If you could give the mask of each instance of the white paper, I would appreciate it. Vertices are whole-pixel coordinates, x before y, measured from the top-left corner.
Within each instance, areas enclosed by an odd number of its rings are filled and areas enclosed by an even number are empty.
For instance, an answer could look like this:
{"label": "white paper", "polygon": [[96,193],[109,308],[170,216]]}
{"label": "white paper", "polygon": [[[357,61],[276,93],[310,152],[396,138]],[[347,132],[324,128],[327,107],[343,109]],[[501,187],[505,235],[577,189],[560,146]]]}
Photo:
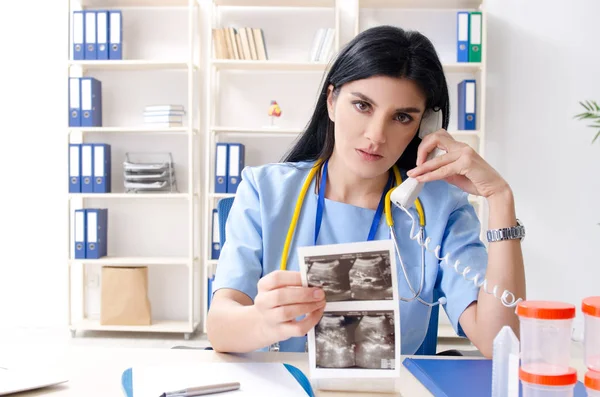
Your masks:
{"label": "white paper", "polygon": [[7,369],[3,367],[0,367],[0,395],[10,394],[30,390],[38,389],[62,383],[69,381],[65,376],[49,368],[21,369]]}
{"label": "white paper", "polygon": [[236,391],[218,393],[218,397],[235,396],[252,396],[261,397],[270,396],[307,397],[306,393],[297,381],[281,363],[200,363],[191,365],[146,366],[134,367],[132,375],[134,397],[156,397],[166,392],[178,390],[189,387],[235,382],[240,382],[240,389]]}
{"label": "white paper", "polygon": [[400,325],[398,289],[394,245],[390,239],[377,241],[303,247],[298,248],[299,261],[303,285],[321,287],[325,292],[327,301],[322,319],[308,334],[308,348],[311,378],[319,388],[337,390],[381,390],[384,383],[388,387],[395,388],[400,374]]}

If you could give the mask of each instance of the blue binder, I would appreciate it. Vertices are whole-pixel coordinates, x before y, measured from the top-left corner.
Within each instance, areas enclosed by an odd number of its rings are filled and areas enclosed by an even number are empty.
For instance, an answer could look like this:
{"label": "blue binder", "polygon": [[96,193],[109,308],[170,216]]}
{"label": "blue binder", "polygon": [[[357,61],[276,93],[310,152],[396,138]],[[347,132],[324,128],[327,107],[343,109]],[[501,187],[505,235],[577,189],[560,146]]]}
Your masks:
{"label": "blue binder", "polygon": [[228,154],[228,143],[216,143],[215,170],[215,193],[227,193],[228,165],[229,167]]}
{"label": "blue binder", "polygon": [[74,60],[85,60],[85,20],[83,11],[74,11],[73,14],[72,41],[72,55]]}
{"label": "blue binder", "polygon": [[111,193],[111,146],[108,144],[93,144],[93,159],[94,163],[93,168],[93,193]]}
{"label": "blue binder", "polygon": [[80,79],[75,77],[76,78],[69,78],[69,117],[68,119],[69,123],[69,127],[81,127],[81,98]]}
{"label": "blue binder", "polygon": [[81,127],[98,127],[102,126],[102,82],[92,77],[83,77],[81,80]]}
{"label": "blue binder", "polygon": [[458,130],[476,130],[476,80],[463,80],[458,85]]}
{"label": "blue binder", "polygon": [[469,21],[470,19],[469,12],[459,11],[461,12],[457,12],[457,62],[469,62]]}
{"label": "blue binder", "polygon": [[109,22],[108,20],[109,16],[109,12],[105,10],[101,10],[96,12],[97,42],[97,60],[109,60]]}
{"label": "blue binder", "polygon": [[[285,363],[281,365],[283,365],[298,382],[304,390],[308,397],[315,397],[313,390],[308,379],[301,370],[296,367]],[[121,383],[124,393],[126,397],[136,397],[133,390],[133,369],[128,367],[122,374],[121,379]]]}
{"label": "blue binder", "polygon": [[81,144],[69,144],[69,193],[81,193]]}
{"label": "blue binder", "polygon": [[109,13],[109,59],[114,60],[121,60],[123,57],[122,22],[122,12],[118,10],[110,10]]}
{"label": "blue binder", "polygon": [[86,240],[87,245],[86,252],[86,259],[98,259],[107,255],[107,233],[108,209],[87,209]]}
{"label": "blue binder", "polygon": [[245,163],[245,146],[240,143],[228,143],[228,163],[229,163],[227,171],[228,175],[227,182],[227,193],[236,193],[239,184],[241,180],[241,173]]}
{"label": "blue binder", "polygon": [[96,11],[84,11],[85,23],[85,60],[97,60],[97,34]]}
{"label": "blue binder", "polygon": [[75,250],[74,255],[75,259],[86,259],[86,249],[87,243],[86,239],[87,231],[87,220],[86,209],[77,209],[74,213],[74,238]]}
{"label": "blue binder", "polygon": [[[402,363],[435,397],[491,396],[492,374],[492,360],[480,359],[439,359],[417,358],[406,358]],[[574,397],[584,397],[587,395],[584,385],[579,381],[575,388]]]}
{"label": "blue binder", "polygon": [[81,185],[81,193],[93,193],[93,168],[94,162],[93,156],[94,152],[93,148],[93,144],[81,144]]}
{"label": "blue binder", "polygon": [[220,232],[219,225],[218,210],[213,208],[212,213],[212,230],[211,237],[212,241],[211,246],[211,259],[214,260],[219,259],[221,246]]}

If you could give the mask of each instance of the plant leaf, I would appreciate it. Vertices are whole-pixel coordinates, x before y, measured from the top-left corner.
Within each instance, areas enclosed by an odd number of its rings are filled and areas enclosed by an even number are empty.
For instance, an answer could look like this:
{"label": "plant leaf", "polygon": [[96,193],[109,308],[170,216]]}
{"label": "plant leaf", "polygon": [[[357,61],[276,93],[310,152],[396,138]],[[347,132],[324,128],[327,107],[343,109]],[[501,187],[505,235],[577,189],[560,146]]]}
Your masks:
{"label": "plant leaf", "polygon": [[595,142],[600,136],[600,129],[595,136],[592,141],[592,143],[596,143]]}
{"label": "plant leaf", "polygon": [[586,110],[591,111],[591,110],[585,103],[580,101],[579,104],[580,102],[581,106],[585,108]]}
{"label": "plant leaf", "polygon": [[595,109],[597,112],[600,111],[600,107],[598,105],[594,100],[593,102]]}

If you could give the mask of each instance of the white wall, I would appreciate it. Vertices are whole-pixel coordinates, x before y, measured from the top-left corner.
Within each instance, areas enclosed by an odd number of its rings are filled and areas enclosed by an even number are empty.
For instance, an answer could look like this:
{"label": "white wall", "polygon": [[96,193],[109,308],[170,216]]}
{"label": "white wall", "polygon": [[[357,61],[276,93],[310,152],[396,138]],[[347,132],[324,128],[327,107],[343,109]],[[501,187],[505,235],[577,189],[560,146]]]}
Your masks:
{"label": "white wall", "polygon": [[[514,0],[488,0],[488,60],[487,157],[511,184],[516,194],[518,215],[526,223],[528,235],[524,247],[530,299],[557,299],[578,303],[583,296],[600,293],[596,286],[600,272],[595,248],[600,239],[600,207],[597,202],[600,191],[600,143],[591,146],[592,131],[571,117],[580,110],[577,102],[582,99],[598,99],[600,59],[594,33],[600,6],[593,0],[565,2],[534,0],[525,3]],[[0,15],[0,91],[3,143],[0,150],[4,173],[2,184],[3,201],[0,214],[1,251],[0,268],[0,325],[65,325],[67,320],[67,275],[65,259],[67,254],[66,151],[65,121],[66,117],[67,1],[37,1],[29,2],[6,2]],[[281,76],[246,79],[232,73],[224,83],[222,100],[231,102],[237,113],[222,115],[221,124],[232,125],[266,123],[266,101],[276,94],[286,116],[279,122],[288,127],[302,127],[308,117],[320,79],[318,74],[302,76],[293,82]],[[280,140],[277,155],[251,147],[248,158],[249,165],[278,159],[290,141]],[[442,25],[433,35],[443,57],[453,57],[441,32],[449,27]],[[354,31],[350,6],[342,15],[343,43]],[[369,23],[379,15],[385,23],[409,23],[413,21],[365,11],[364,22]],[[163,299],[178,286],[156,282],[151,285],[157,297]],[[273,44],[273,50],[284,58],[302,54],[289,54],[283,40]],[[224,16],[224,22],[241,23],[254,18],[232,13]],[[273,15],[264,14],[264,26],[275,33],[279,23]],[[128,114],[117,106],[109,120],[123,119]],[[133,253],[135,248],[112,241],[116,250]],[[258,89],[255,96],[243,96],[244,87]],[[307,15],[314,27],[323,23],[317,17]],[[184,292],[174,298],[176,302],[186,302]],[[168,253],[180,246],[176,243],[162,251]],[[307,45],[313,37],[309,36],[299,38]],[[168,315],[163,304],[158,314]],[[158,86],[148,92],[155,93],[162,88]]]}
{"label": "white wall", "polygon": [[597,30],[600,3],[593,0],[576,0],[568,2],[543,0],[518,1],[514,0],[488,0],[488,135],[487,158],[513,186],[516,197],[517,214],[527,227],[527,237],[523,244],[529,299],[562,300],[580,306],[582,297],[600,294],[600,261],[598,254],[600,234],[600,140],[591,146],[594,131],[571,117],[582,111],[578,101],[588,99],[600,100],[600,55],[594,34]]}

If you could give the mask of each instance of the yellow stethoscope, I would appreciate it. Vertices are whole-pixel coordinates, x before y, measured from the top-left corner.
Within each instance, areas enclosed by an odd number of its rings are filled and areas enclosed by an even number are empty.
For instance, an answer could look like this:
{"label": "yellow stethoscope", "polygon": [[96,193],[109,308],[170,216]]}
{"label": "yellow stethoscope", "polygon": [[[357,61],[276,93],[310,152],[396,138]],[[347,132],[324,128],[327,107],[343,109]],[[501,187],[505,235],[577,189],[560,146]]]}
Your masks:
{"label": "yellow stethoscope", "polygon": [[[391,208],[391,203],[390,196],[393,190],[402,183],[402,178],[398,168],[395,164],[392,169],[394,174],[395,185],[386,192],[384,206],[384,211],[386,222],[389,227],[394,244],[405,279],[410,290],[413,295],[410,299],[401,297],[399,299],[406,302],[417,300],[423,304],[432,307],[440,303],[439,302],[431,303],[426,302],[420,298],[424,283],[425,273],[425,246],[421,244],[421,277],[419,290],[415,291],[410,281],[404,264],[401,257],[396,234],[394,228],[394,223]],[[297,200],[292,218],[287,234],[281,258],[280,269],[287,270],[287,260],[291,243],[300,214],[304,199],[311,183],[317,173],[321,168],[323,164],[323,160],[318,160],[312,168],[305,180]],[[419,220],[419,241],[423,241],[424,237],[424,230],[426,223],[425,216],[422,204],[418,197],[415,201],[415,208],[418,214]]]}

